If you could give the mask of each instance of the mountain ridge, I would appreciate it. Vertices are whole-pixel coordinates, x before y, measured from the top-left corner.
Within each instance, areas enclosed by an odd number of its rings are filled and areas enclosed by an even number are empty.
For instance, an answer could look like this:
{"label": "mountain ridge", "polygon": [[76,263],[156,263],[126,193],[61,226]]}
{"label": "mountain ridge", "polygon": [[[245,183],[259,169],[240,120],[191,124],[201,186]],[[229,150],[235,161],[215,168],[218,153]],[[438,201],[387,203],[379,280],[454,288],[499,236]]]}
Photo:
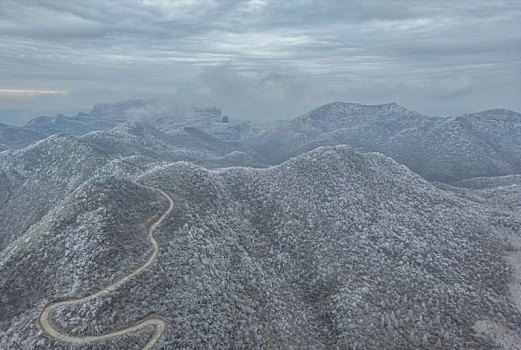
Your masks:
{"label": "mountain ridge", "polygon": [[[28,122],[26,127],[10,131],[6,126],[0,127],[0,143],[3,148],[20,148],[54,133],[65,132],[78,136],[93,131],[107,131],[129,120],[142,120],[148,125],[175,138],[183,139],[190,133],[195,137],[199,129],[209,139],[199,144],[203,152],[208,152],[205,142],[229,142],[229,152],[242,152],[252,158],[246,163],[257,166],[279,163],[320,146],[346,144],[365,152],[381,152],[404,164],[429,180],[451,183],[467,178],[483,176],[497,176],[521,173],[521,114],[505,109],[494,109],[454,116],[433,117],[409,110],[395,103],[369,105],[336,101],[318,107],[304,114],[272,126],[259,127],[252,123],[237,121],[222,114],[219,109],[184,106],[141,99],[95,105],[89,114],[80,113],[75,117],[40,117]],[[16,131],[16,136],[6,137]],[[209,136],[217,138],[211,141]],[[241,161],[236,158],[235,164]]]}
{"label": "mountain ridge", "polygon": [[[488,349],[495,346],[486,331],[477,336],[472,330],[477,321],[502,320],[501,329],[513,333],[521,319],[521,312],[514,307],[507,289],[512,277],[502,256],[507,243],[496,238],[521,225],[508,213],[487,204],[440,189],[396,161],[380,153],[362,153],[347,145],[319,147],[275,166],[257,169],[241,166],[212,169],[186,161],[167,162],[151,160],[140,180],[146,186],[163,188],[177,203],[172,213],[158,229],[159,257],[140,277],[102,298],[57,311],[55,325],[68,334],[99,334],[119,328],[150,313],[161,315],[167,325],[157,347],[203,348],[207,347],[270,348],[310,347],[317,348],[431,348]],[[146,218],[164,208],[164,199],[131,183],[135,168],[106,149],[69,135],[55,135],[23,150],[0,152],[0,168],[8,177],[1,189],[9,189],[4,198],[15,198],[24,193],[34,193],[34,197],[21,197],[21,202],[7,205],[8,211],[29,213],[42,205],[36,197],[42,187],[56,198],[55,205],[38,217],[30,217],[0,256],[0,291],[5,301],[0,306],[0,348],[11,348],[21,345],[29,349],[57,349],[64,345],[42,335],[37,323],[39,312],[52,301],[78,297],[100,289],[94,281],[103,285],[133,269],[148,253],[145,247]],[[156,144],[144,123],[128,122],[112,131],[116,141],[128,149],[127,137],[132,134],[144,143]],[[143,333],[93,344],[94,349],[139,348],[150,335]],[[84,163],[84,170],[54,160],[61,158],[70,159],[70,164]],[[0,227],[12,226],[2,214]],[[65,192],[72,176],[79,180]],[[36,165],[26,169],[24,164],[36,159]]]}
{"label": "mountain ridge", "polygon": [[361,151],[374,151],[381,152],[395,159],[430,180],[452,182],[467,178],[481,176],[497,176],[521,172],[521,114],[511,111],[499,109],[450,117],[430,117],[406,109],[396,104],[370,105],[350,104],[337,102],[319,107],[303,115],[264,131],[244,141],[247,146],[278,163],[319,146],[345,144],[350,145]]}

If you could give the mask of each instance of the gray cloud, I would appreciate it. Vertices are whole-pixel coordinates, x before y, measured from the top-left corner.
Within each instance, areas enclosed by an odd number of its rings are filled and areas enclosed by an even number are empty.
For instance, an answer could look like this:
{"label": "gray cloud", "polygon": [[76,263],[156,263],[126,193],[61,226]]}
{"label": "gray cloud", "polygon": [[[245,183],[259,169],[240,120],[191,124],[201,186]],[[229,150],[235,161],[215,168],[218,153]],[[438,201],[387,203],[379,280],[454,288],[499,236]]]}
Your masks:
{"label": "gray cloud", "polygon": [[167,1],[155,0],[133,1],[67,1],[1,0],[0,6],[0,89],[24,89],[69,91],[66,95],[0,95],[0,106],[7,108],[33,107],[38,109],[85,108],[96,102],[126,98],[159,96],[217,105],[232,116],[256,119],[275,119],[293,116],[319,104],[337,100],[367,103],[397,102],[407,107],[429,113],[455,113],[501,106],[521,111],[521,4],[517,1],[438,1],[434,4],[414,1],[219,1]]}

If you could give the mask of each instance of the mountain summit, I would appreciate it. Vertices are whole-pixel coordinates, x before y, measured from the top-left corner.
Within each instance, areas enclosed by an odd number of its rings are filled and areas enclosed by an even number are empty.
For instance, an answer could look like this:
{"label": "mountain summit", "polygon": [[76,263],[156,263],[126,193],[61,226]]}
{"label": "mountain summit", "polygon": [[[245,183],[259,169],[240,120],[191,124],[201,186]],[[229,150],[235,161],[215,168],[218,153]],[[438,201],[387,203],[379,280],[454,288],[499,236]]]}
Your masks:
{"label": "mountain summit", "polygon": [[406,165],[419,174],[430,180],[449,182],[477,176],[493,176],[517,173],[521,172],[521,114],[509,110],[499,109],[452,117],[430,117],[406,109],[394,103],[378,105],[365,105],[339,102],[335,102],[317,108],[303,115],[261,132],[243,141],[249,147],[277,163],[320,146],[346,144],[350,145],[362,151],[372,151],[381,152]]}

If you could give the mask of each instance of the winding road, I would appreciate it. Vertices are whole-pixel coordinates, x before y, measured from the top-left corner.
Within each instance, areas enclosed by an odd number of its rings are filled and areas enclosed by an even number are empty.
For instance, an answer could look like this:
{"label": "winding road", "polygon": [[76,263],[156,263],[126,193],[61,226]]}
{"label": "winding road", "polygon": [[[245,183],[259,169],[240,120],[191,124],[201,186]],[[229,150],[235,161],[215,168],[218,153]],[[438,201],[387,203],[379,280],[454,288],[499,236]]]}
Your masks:
{"label": "winding road", "polygon": [[57,309],[68,306],[79,304],[96,298],[115,290],[120,286],[139,274],[151,265],[158,255],[158,244],[153,234],[155,230],[173,210],[174,204],[173,200],[167,193],[160,189],[140,184],[137,182],[143,171],[137,165],[131,164],[136,166],[139,174],[131,182],[141,187],[150,189],[158,192],[168,199],[169,203],[168,209],[162,214],[160,218],[151,225],[148,230],[148,238],[153,248],[153,252],[145,263],[127,275],[101,290],[83,298],[51,303],[44,309],[39,318],[40,325],[47,334],[52,337],[64,342],[79,344],[84,344],[116,337],[128,334],[145,328],[154,327],[155,333],[148,343],[144,346],[144,350],[151,349],[160,337],[165,328],[165,322],[158,318],[151,318],[142,320],[131,326],[114,332],[97,335],[79,336],[70,335],[59,330],[56,326],[52,319],[52,315]]}

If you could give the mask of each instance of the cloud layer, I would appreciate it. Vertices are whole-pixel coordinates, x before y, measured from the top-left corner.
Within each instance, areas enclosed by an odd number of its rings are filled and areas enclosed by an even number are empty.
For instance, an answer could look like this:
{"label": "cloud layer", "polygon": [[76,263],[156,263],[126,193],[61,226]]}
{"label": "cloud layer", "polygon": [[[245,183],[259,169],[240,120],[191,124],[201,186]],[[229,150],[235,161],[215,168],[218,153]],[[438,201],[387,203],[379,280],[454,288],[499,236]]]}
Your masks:
{"label": "cloud layer", "polygon": [[82,108],[97,102],[137,97],[170,96],[175,99],[218,106],[233,116],[254,119],[273,119],[293,116],[322,103],[338,100],[367,103],[397,102],[410,108],[429,113],[453,113],[499,107],[521,110],[521,4],[517,1],[436,1],[434,5],[415,1],[246,1],[196,0],[172,1],[150,0],[99,1],[85,0],[65,1],[1,0],[0,8],[0,90],[66,91],[68,94],[28,96],[0,95],[0,107]]}

